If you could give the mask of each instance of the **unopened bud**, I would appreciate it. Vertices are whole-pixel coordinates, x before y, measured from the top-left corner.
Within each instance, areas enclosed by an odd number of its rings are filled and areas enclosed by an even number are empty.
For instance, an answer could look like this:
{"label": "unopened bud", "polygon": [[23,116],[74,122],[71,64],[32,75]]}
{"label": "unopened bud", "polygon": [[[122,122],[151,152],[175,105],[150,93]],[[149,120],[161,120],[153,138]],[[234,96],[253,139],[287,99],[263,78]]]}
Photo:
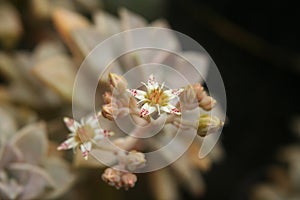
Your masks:
{"label": "unopened bud", "polygon": [[111,103],[112,99],[112,96],[110,92],[105,92],[103,95],[103,99],[105,104],[107,104]]}
{"label": "unopened bud", "polygon": [[180,95],[180,100],[182,109],[186,109],[191,110],[197,107],[198,107],[198,102],[196,98],[196,94],[194,89],[192,85],[188,85]]}
{"label": "unopened bud", "polygon": [[127,172],[123,174],[121,180],[122,178],[122,183],[124,188],[126,189],[124,190],[129,190],[127,189],[134,187],[137,180],[137,179],[136,175],[128,172]]}
{"label": "unopened bud", "polygon": [[207,96],[206,97],[202,99],[203,100],[199,102],[199,106],[205,110],[208,111],[212,109],[215,105],[216,103],[216,101],[213,97]]}
{"label": "unopened bud", "polygon": [[115,186],[118,190],[121,186],[122,188],[121,172],[118,170],[116,170],[112,168],[107,168],[102,175],[102,180],[109,184],[111,186]]}
{"label": "unopened bud", "polygon": [[216,100],[213,98],[207,95],[207,94],[203,87],[199,84],[194,84],[193,87],[196,94],[196,97],[198,101],[200,107],[207,111],[211,110],[215,105],[216,104]]}
{"label": "unopened bud", "polygon": [[113,109],[112,104],[110,103],[108,104],[106,104],[102,106],[102,115],[106,118],[112,121],[114,120]]}
{"label": "unopened bud", "polygon": [[126,92],[127,86],[127,82],[124,77],[121,76],[113,73],[110,73],[109,75],[109,79],[111,87],[115,89],[119,92]]}
{"label": "unopened bud", "polygon": [[126,165],[127,163],[127,169],[131,171],[133,171],[138,168],[140,168],[144,166],[146,162],[145,155],[143,153],[136,151],[131,151],[127,156],[126,163],[127,161]]}
{"label": "unopened bud", "polygon": [[197,134],[202,137],[206,136],[209,133],[215,132],[216,131],[223,126],[224,123],[217,117],[215,116],[211,116],[207,114],[204,114],[200,116],[199,121]]}

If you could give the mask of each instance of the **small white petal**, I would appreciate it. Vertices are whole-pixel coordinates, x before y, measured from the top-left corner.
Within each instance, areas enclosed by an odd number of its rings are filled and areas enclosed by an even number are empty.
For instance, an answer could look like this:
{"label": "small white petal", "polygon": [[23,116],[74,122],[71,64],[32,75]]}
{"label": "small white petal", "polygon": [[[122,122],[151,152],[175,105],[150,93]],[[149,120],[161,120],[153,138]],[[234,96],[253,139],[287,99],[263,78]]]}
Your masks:
{"label": "small white petal", "polygon": [[140,116],[143,117],[144,117],[153,113],[156,109],[157,108],[153,106],[149,106],[148,102],[147,104],[146,102],[142,107],[140,112]]}
{"label": "small white petal", "polygon": [[162,110],[168,113],[173,114],[180,115],[181,114],[179,110],[174,106],[170,104],[166,105],[168,106],[164,106],[160,108]]}
{"label": "small white petal", "polygon": [[148,91],[149,90],[158,89],[159,85],[154,76],[153,75],[152,73],[149,77],[147,84]]}
{"label": "small white petal", "polygon": [[77,128],[80,127],[80,124],[73,119],[67,117],[63,117],[65,118],[63,119],[65,124],[66,124],[67,128],[72,132],[76,132]]}
{"label": "small white petal", "polygon": [[100,134],[95,134],[94,138],[93,139],[97,141],[97,140],[101,140],[104,139],[104,135],[99,133]]}
{"label": "small white petal", "polygon": [[93,139],[96,140],[98,140],[106,138],[114,135],[114,132],[107,130],[103,129],[99,129],[99,131],[98,129],[96,133],[95,131],[95,135]]}
{"label": "small white petal", "polygon": [[82,153],[83,158],[86,160],[88,159],[88,155],[91,149],[91,143],[90,142],[86,142],[86,143],[80,145],[80,149]]}
{"label": "small white petal", "polygon": [[169,101],[170,100],[179,96],[181,92],[182,94],[183,90],[184,89],[172,89],[164,91],[164,95],[165,94],[169,97]]}
{"label": "small white petal", "polygon": [[71,137],[69,138],[65,141],[59,146],[58,146],[57,150],[65,150],[73,148],[77,146],[79,144],[75,141],[74,137]]}
{"label": "small white petal", "polygon": [[85,142],[84,145],[87,151],[88,150],[90,152],[92,147],[92,143],[90,142]]}
{"label": "small white petal", "polygon": [[103,129],[99,128],[95,128],[94,131],[95,134],[99,134],[103,132]]}
{"label": "small white petal", "polygon": [[86,124],[92,124],[96,121],[95,118],[96,118],[94,114],[93,116],[89,116],[85,121]]}
{"label": "small white petal", "polygon": [[95,129],[99,128],[99,123],[97,119],[95,119],[89,123],[90,126]]}
{"label": "small white petal", "polygon": [[128,89],[127,91],[133,96],[138,99],[140,100],[144,100],[145,98],[146,92],[141,90],[133,89]]}

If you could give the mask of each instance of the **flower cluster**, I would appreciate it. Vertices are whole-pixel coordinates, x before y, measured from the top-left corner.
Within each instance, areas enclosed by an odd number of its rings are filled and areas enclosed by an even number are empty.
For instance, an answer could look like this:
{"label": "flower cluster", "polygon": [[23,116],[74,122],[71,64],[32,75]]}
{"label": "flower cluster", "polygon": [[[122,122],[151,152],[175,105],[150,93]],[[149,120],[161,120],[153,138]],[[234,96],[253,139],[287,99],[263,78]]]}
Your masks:
{"label": "flower cluster", "polygon": [[64,121],[67,127],[71,132],[68,137],[68,139],[61,144],[57,149],[60,150],[65,150],[73,148],[74,149],[78,147],[79,147],[84,159],[88,160],[88,155],[92,148],[93,143],[98,142],[96,141],[101,140],[113,135],[114,133],[108,130],[103,129],[98,126],[98,119],[97,115],[94,116],[89,117],[86,119],[82,119],[80,123],[72,119],[66,117],[65,116]]}
{"label": "flower cluster", "polygon": [[130,188],[134,187],[135,183],[136,183],[137,179],[136,175],[130,172],[131,171],[135,170],[144,166],[146,161],[145,158],[144,154],[136,151],[133,151],[129,152],[120,152],[118,156],[118,164],[115,166],[111,168],[107,168],[102,175],[102,179],[110,185],[115,187],[118,189],[122,187],[126,190]]}
{"label": "flower cluster", "polygon": [[[73,105],[79,103],[85,113],[90,103],[86,98],[79,98],[77,102],[73,101],[73,88],[79,65],[100,41],[119,32],[148,26],[147,21],[140,16],[124,8],[120,9],[119,19],[100,9],[99,1],[58,1],[44,1],[32,0],[29,6],[25,1],[6,1],[1,3],[0,42],[1,46],[0,61],[1,80],[5,80],[5,84],[1,84],[0,95],[1,106],[9,109],[0,117],[0,199],[53,199],[65,193],[70,187],[75,179],[68,162],[62,159],[62,153],[55,150],[74,150],[73,164],[77,167],[102,167],[94,156],[98,153],[108,154],[113,167],[105,170],[102,176],[104,181],[119,188],[129,189],[135,185],[137,177],[132,173],[147,164],[143,152],[156,148],[155,144],[142,142],[136,138],[121,135],[123,134],[112,121],[130,114],[137,125],[149,125],[149,129],[160,119],[167,116],[167,122],[178,127],[191,127],[190,123],[179,120],[182,114],[187,110],[199,107],[205,111],[211,110],[216,102],[213,98],[208,95],[199,83],[178,89],[169,89],[161,82],[156,81],[155,74],[145,79],[142,88],[128,88],[127,80],[121,75],[111,73],[99,81],[99,92],[109,84],[111,89],[103,94],[104,104],[98,115],[85,117],[79,121],[69,118],[63,118],[70,134],[64,142],[57,147],[56,143],[49,141],[45,136],[49,135],[52,139],[61,140],[61,134],[65,129],[61,122],[61,116],[69,115]],[[165,169],[154,173],[150,185],[158,187],[157,199],[178,199],[177,190],[173,188],[177,183],[171,173],[175,173],[193,194],[198,194],[203,185],[194,166],[206,170],[211,162],[217,157],[214,153],[202,160],[197,159],[199,144],[193,144],[188,152],[170,166],[176,170]],[[123,73],[140,64],[151,63],[162,63],[172,67],[182,74],[186,74],[186,65],[179,56],[172,56],[165,52],[141,52],[129,53],[117,60],[111,71]],[[198,135],[204,136],[221,127],[224,123],[214,116],[203,115],[199,117]],[[180,50],[180,43],[173,34],[159,35],[154,34],[145,37],[146,41],[162,41],[163,49],[169,49],[170,52]],[[183,57],[188,57],[201,64],[201,69],[208,69],[209,63],[201,52],[180,52]],[[108,47],[107,52],[116,53],[115,48],[132,46],[135,40],[124,40]],[[165,128],[159,132],[171,134],[157,134],[157,143],[167,140],[173,133]],[[148,24],[152,27],[169,28],[168,24],[163,18]],[[92,74],[105,64],[99,55],[96,66],[90,69],[88,74]],[[116,151],[107,146],[108,141],[125,151]],[[37,119],[46,119],[47,133],[44,125],[37,123]],[[30,34],[25,34],[24,23],[29,27]],[[19,49],[21,41],[30,48]],[[144,134],[140,129],[132,131],[137,135]],[[5,119],[11,115],[15,116],[11,123]],[[173,152],[168,152],[168,155],[160,155],[167,160]],[[30,9],[31,17],[24,16]],[[97,124],[101,120],[105,122],[104,126]],[[84,97],[85,93],[81,91],[79,96]],[[44,23],[55,26],[50,28]],[[201,78],[193,81],[197,82],[201,82]],[[172,195],[164,198],[160,195]],[[92,20],[85,17],[90,15]]]}
{"label": "flower cluster", "polygon": [[[98,115],[97,115],[86,118],[87,119],[83,118],[80,123],[72,119],[65,117],[64,121],[67,127],[71,132],[67,140],[62,143],[57,149],[60,150],[67,150],[73,148],[74,151],[77,148],[79,148],[81,152],[84,159],[88,161],[88,156],[92,148],[93,144],[97,144],[100,140],[106,140],[109,136],[113,136],[114,132],[104,129],[100,128],[98,124]],[[114,186],[118,189],[122,187],[127,190],[135,185],[137,179],[136,175],[133,174],[129,171],[133,171],[144,166],[145,162],[146,162],[144,154],[133,150],[129,152],[114,152],[115,157],[118,162],[119,163],[112,168],[107,168],[103,174],[102,179],[110,185]]]}
{"label": "flower cluster", "polygon": [[[103,116],[110,120],[114,120],[115,117],[119,116],[122,111],[127,110],[127,113],[123,112],[123,116],[127,114],[133,114],[140,116],[142,118],[146,118],[155,113],[159,115],[163,112],[168,114],[180,116],[181,114],[181,109],[192,110],[198,107],[202,108],[204,111],[208,111],[212,110],[216,103],[216,100],[212,97],[208,95],[201,84],[197,83],[193,85],[189,85],[185,88],[173,89],[166,89],[163,82],[160,86],[153,74],[150,75],[147,83],[141,82],[147,90],[133,89],[127,89],[127,81],[122,76],[110,73],[109,77],[110,86],[113,92],[117,91],[117,95],[113,95],[109,92],[106,92],[103,97],[105,103],[102,108]],[[210,133],[215,132],[225,124],[218,117],[209,115],[210,114],[201,114],[199,118],[197,130],[199,136],[203,137]],[[172,123],[176,126],[181,128],[186,125],[185,122],[177,118],[173,118]],[[131,97],[126,96],[125,89],[131,96]],[[132,99],[133,96],[136,99]]]}
{"label": "flower cluster", "polygon": [[[102,91],[103,103],[97,117],[92,119],[88,118],[80,122],[66,118],[65,122],[70,132],[68,139],[58,147],[59,150],[73,149],[81,152],[80,158],[86,159],[86,166],[98,166],[93,161],[97,154],[101,155],[109,153],[110,167],[103,172],[102,179],[110,185],[120,188],[129,189],[135,185],[137,178],[133,173],[137,168],[142,168],[145,164],[145,157],[142,152],[156,147],[175,134],[171,127],[174,126],[178,128],[195,129],[200,137],[204,137],[219,130],[225,124],[216,116],[211,116],[210,112],[217,103],[215,99],[208,94],[200,83],[201,79],[195,80],[195,83],[179,88],[168,88],[163,81],[159,82],[155,77],[156,74],[146,73],[150,75],[144,79],[141,87],[137,88],[128,87],[128,82],[122,75],[114,73],[109,73],[106,71],[100,81],[101,89],[110,87],[110,91]],[[200,193],[199,188],[203,188],[195,170],[189,163],[194,163],[202,169],[207,169],[209,164],[219,156],[212,156],[204,161],[197,158],[198,153],[194,149],[200,150],[201,144],[195,143],[189,152],[183,159],[174,163],[175,170],[192,191],[191,192],[196,194]],[[68,46],[70,47],[72,52],[86,52],[87,47],[82,45],[87,38],[83,32],[77,32],[74,27],[74,34],[62,25],[61,18],[67,19],[71,16],[73,19],[75,13],[66,12],[61,10],[55,14],[54,20],[57,28]],[[160,123],[165,119],[165,123],[171,125],[163,128],[160,133],[171,132],[168,134],[157,134],[154,143],[145,143],[140,141],[138,136],[143,136],[144,130],[138,128],[134,130],[126,136],[121,136],[125,134],[113,123],[120,120],[128,116],[140,127],[146,126],[147,130]],[[120,67],[115,71],[122,72],[129,70],[135,65],[138,57],[141,64],[161,61],[168,66],[166,55],[157,54],[146,57],[138,53],[126,54],[122,59],[116,61]],[[146,26],[145,22],[142,18],[127,10],[121,10],[120,14],[122,19],[121,24],[128,29]],[[195,109],[201,110],[197,124],[193,122],[182,120],[186,111],[192,111]],[[103,30],[103,27],[111,27],[104,23],[101,19],[97,25],[100,31],[104,31],[105,35],[111,35],[116,33],[114,29]],[[119,21],[105,12],[101,12],[98,17],[100,16],[104,19],[116,21],[116,27],[119,27]],[[202,63],[204,57],[196,53],[194,54],[188,54],[184,55],[191,58]],[[83,23],[78,27],[92,26],[81,16],[76,15]],[[168,27],[166,23],[159,21],[152,24],[153,26],[162,27]],[[176,39],[171,39],[172,47],[179,47],[180,45]],[[106,144],[107,140],[124,151],[117,150]],[[105,128],[99,127],[98,120],[101,120],[108,124]],[[174,63],[180,63],[182,62],[174,57],[167,59]],[[168,161],[173,153],[169,151],[170,155],[160,155]],[[184,73],[185,66],[180,66],[179,72]],[[113,132],[107,130],[113,130],[116,134],[108,139],[108,136],[112,136]],[[69,43],[74,39],[75,45]],[[188,159],[192,162],[185,162],[184,159]],[[182,169],[183,164],[187,169]],[[85,103],[83,98],[81,103]]]}
{"label": "flower cluster", "polygon": [[137,179],[136,175],[129,172],[125,172],[121,171],[111,168],[107,168],[103,174],[102,173],[102,177],[103,181],[107,182],[110,186],[113,186],[117,188],[118,189],[122,187],[124,187],[126,191],[127,190],[130,188],[134,187],[137,180]]}
{"label": "flower cluster", "polygon": [[[100,141],[105,141],[108,137],[113,135],[113,132],[99,127],[99,118],[100,116],[112,121],[120,117],[121,118],[127,115],[131,115],[143,121],[138,121],[141,125],[146,124],[151,122],[155,114],[159,118],[162,112],[166,113],[170,119],[166,121],[178,127],[193,127],[189,122],[183,121],[180,117],[182,108],[189,110],[199,107],[206,111],[211,110],[217,102],[212,97],[208,96],[203,87],[199,84],[189,85],[185,88],[173,89],[167,89],[163,83],[159,84],[152,73],[146,83],[142,82],[146,90],[138,89],[131,89],[127,88],[128,83],[124,77],[116,74],[110,73],[108,77],[111,91],[103,93],[104,106],[103,104],[100,114],[82,119],[80,123],[70,118],[64,118],[64,121],[70,132],[68,139],[59,146],[58,150],[74,149],[79,148],[83,157],[87,160],[88,156],[92,149],[92,146]],[[138,139],[133,139],[129,137],[113,139],[112,143],[120,147],[125,148],[125,151],[115,150],[109,149],[113,154],[118,164],[105,170],[101,178],[110,185],[119,188],[123,187],[127,190],[135,185],[137,178],[132,172],[139,168],[144,167],[146,161],[143,153],[135,151],[136,146]],[[199,118],[198,125],[196,128],[199,136],[203,137],[210,133],[217,131],[224,123],[218,117],[207,114],[202,114]],[[107,150],[103,144],[100,148]]]}

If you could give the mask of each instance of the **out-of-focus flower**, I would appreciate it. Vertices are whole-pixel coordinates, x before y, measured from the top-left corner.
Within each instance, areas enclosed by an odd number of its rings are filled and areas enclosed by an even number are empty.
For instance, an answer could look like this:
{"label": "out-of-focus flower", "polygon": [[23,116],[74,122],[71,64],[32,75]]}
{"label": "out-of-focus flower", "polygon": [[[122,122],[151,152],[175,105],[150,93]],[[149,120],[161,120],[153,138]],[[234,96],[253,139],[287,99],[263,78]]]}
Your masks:
{"label": "out-of-focus flower", "polygon": [[300,187],[300,149],[298,144],[296,145],[292,145],[284,147],[278,152],[277,157],[280,164],[276,163],[272,165],[267,167],[265,177],[267,179],[255,185],[251,187],[251,200],[257,200],[264,199],[268,200],[279,199],[277,200],[286,199],[300,199],[300,193],[299,195]]}
{"label": "out-of-focus flower", "polygon": [[126,190],[130,188],[134,187],[135,183],[136,183],[137,179],[136,175],[130,172],[131,171],[144,167],[146,160],[145,161],[145,156],[143,153],[135,151],[125,152],[122,151],[117,153],[117,156],[118,164],[111,168],[107,168],[102,175],[102,179],[110,185],[115,187],[118,189],[122,187]]}
{"label": "out-of-focus flower", "polygon": [[129,172],[120,171],[112,168],[107,168],[102,175],[102,180],[106,182],[111,186],[113,186],[119,189],[122,187],[126,190],[127,190],[130,188],[134,187],[137,180],[137,179],[136,175]]}
{"label": "out-of-focus flower", "polygon": [[153,75],[150,75],[150,76],[146,85],[146,83],[141,83],[144,84],[147,90],[147,92],[141,90],[135,89],[128,89],[128,93],[129,92],[140,101],[137,103],[142,103],[143,105],[141,108],[140,114],[141,118],[149,115],[156,111],[157,111],[160,116],[161,111],[167,112],[167,113],[179,115],[181,114],[178,108],[177,108],[170,103],[170,101],[176,98],[178,98],[178,95],[184,90],[182,89],[173,89],[165,90],[164,88],[164,84],[160,85],[158,83]]}
{"label": "out-of-focus flower", "polygon": [[86,119],[84,118],[83,117],[80,123],[72,119],[66,117],[65,116],[64,121],[67,127],[71,132],[68,137],[68,139],[61,144],[57,149],[60,150],[65,150],[73,148],[74,149],[78,147],[79,147],[82,153],[82,155],[86,160],[88,159],[88,155],[92,148],[92,143],[98,142],[97,141],[108,137],[113,135],[113,132],[100,128],[98,124],[98,117],[96,116],[91,116]]}
{"label": "out-of-focus flower", "polygon": [[123,187],[126,189],[124,190],[128,190],[130,188],[134,187],[137,180],[137,178],[135,174],[129,173],[128,172],[123,174],[121,180],[122,178]]}
{"label": "out-of-focus flower", "polygon": [[15,46],[23,32],[23,29],[20,17],[16,9],[12,6],[7,3],[5,3],[1,2],[0,7],[0,14],[2,21],[1,19],[0,28],[0,44],[6,48],[11,48]]}
{"label": "out-of-focus flower", "polygon": [[114,168],[107,168],[102,175],[102,180],[106,182],[111,186],[114,186],[119,189],[122,185],[121,180],[121,175],[120,177],[121,171],[113,169]]}

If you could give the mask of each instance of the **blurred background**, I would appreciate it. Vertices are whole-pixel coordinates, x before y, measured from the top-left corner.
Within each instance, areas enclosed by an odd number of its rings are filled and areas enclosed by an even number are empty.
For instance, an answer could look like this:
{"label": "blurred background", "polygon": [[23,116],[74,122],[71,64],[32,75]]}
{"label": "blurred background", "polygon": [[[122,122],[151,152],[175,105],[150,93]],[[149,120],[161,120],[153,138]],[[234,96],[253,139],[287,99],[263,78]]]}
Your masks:
{"label": "blurred background", "polygon": [[[218,67],[225,85],[227,96],[227,108],[228,123],[223,130],[220,140],[224,151],[224,156],[221,161],[212,164],[209,170],[203,174],[205,186],[205,191],[201,197],[195,197],[182,187],[178,188],[182,199],[201,199],[205,200],[226,199],[230,200],[251,199],[300,199],[300,152],[299,148],[300,126],[300,97],[298,93],[300,89],[299,79],[300,73],[299,25],[300,15],[296,4],[286,1],[240,1],[236,0],[212,1],[187,0],[183,1],[163,0],[104,0],[96,3],[91,0],[85,2],[78,0],[81,14],[90,19],[94,10],[101,8],[116,16],[119,7],[125,7],[151,21],[164,17],[169,23],[171,28],[187,35],[199,42],[208,52]],[[29,1],[13,0],[8,2],[14,6],[20,17],[22,25],[22,30],[8,25],[0,19],[0,29],[1,51],[7,53],[17,50],[32,51],[49,32],[54,32],[52,20],[42,15],[30,12],[31,4],[38,1]],[[76,184],[66,197],[77,197],[87,199],[100,199],[102,194],[106,194],[107,199],[156,199],[149,190],[149,184],[145,180],[149,175],[141,175],[136,187],[126,192],[116,190],[108,186],[99,179],[99,171],[83,170],[84,176],[83,180]],[[7,33],[7,27],[13,31]],[[2,78],[2,84],[7,81]]]}

